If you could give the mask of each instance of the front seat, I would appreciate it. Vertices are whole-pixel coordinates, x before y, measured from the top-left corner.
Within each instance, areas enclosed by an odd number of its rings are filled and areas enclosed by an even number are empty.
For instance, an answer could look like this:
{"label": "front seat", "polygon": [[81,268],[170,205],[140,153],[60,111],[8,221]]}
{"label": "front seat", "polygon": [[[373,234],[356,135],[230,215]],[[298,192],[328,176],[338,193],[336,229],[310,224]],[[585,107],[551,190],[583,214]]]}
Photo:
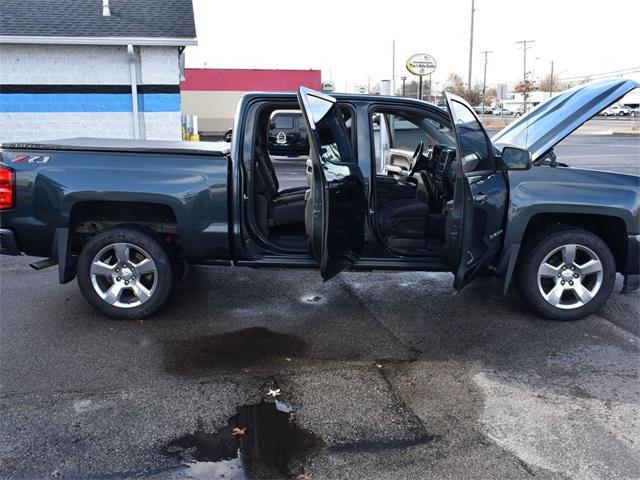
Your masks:
{"label": "front seat", "polygon": [[378,221],[382,234],[387,237],[394,237],[416,239],[425,238],[427,230],[430,211],[428,203],[429,200],[425,185],[422,184],[423,180],[420,175],[415,177],[418,184],[416,190],[417,197],[393,200],[383,203],[379,209],[378,216]]}

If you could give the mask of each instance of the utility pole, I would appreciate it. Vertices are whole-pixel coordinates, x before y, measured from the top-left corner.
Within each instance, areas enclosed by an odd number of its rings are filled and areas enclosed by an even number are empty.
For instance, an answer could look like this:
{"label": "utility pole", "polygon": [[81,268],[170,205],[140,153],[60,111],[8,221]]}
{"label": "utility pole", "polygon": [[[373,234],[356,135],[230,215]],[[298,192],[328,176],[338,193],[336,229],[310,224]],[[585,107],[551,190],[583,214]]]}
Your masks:
{"label": "utility pole", "polygon": [[471,13],[470,36],[469,60],[468,75],[468,89],[471,90],[472,76],[473,49],[474,24],[475,0],[471,0]]}
{"label": "utility pole", "polygon": [[419,77],[419,78],[418,99],[422,100],[423,98],[423,77],[421,74]]}
{"label": "utility pole", "polygon": [[405,84],[407,77],[405,76],[401,76],[402,86],[402,96],[405,97]]}
{"label": "utility pole", "polygon": [[527,110],[527,99],[528,95],[527,80],[526,53],[528,48],[531,48],[527,45],[536,41],[534,40],[525,40],[516,42],[514,43],[523,45],[523,115]]}
{"label": "utility pole", "polygon": [[396,95],[395,71],[395,40],[394,38],[392,45],[392,83],[392,95]]}
{"label": "utility pole", "polygon": [[550,99],[553,95],[553,84],[554,78],[553,80],[554,70],[554,62],[552,59],[551,63],[550,82]]}
{"label": "utility pole", "polygon": [[479,53],[485,54],[484,55],[484,71],[483,78],[482,99],[482,116],[484,116],[485,112],[485,108],[486,86],[486,76],[488,60],[488,54],[494,52],[490,51],[486,51],[486,50]]}

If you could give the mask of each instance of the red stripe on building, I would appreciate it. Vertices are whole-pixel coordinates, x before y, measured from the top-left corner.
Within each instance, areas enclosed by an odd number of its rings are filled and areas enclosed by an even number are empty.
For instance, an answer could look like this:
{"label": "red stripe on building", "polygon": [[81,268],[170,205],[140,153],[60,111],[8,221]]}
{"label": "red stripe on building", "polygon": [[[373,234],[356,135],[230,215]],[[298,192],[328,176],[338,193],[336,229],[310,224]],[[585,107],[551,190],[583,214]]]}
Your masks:
{"label": "red stripe on building", "polygon": [[262,91],[285,92],[295,91],[300,86],[305,86],[317,90],[321,90],[321,70],[273,70],[251,69],[198,69],[186,68],[185,73],[185,79],[181,84],[181,90],[186,91]]}

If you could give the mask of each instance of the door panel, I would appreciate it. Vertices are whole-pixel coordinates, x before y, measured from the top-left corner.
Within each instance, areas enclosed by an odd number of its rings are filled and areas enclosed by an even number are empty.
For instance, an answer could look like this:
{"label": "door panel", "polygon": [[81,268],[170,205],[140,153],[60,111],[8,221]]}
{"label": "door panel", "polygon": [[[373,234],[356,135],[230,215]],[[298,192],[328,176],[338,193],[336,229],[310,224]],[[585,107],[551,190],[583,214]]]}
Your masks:
{"label": "door panel", "polygon": [[387,172],[394,174],[408,176],[410,172],[413,153],[406,150],[392,148],[389,151],[389,160],[386,167]]}
{"label": "door panel", "polygon": [[305,214],[305,224],[310,243],[311,253],[320,266],[323,279],[327,280],[353,265],[357,260],[364,243],[364,227],[366,207],[365,184],[350,143],[348,132],[334,98],[300,86],[298,93],[298,98],[305,120],[311,145],[310,153],[311,179]]}
{"label": "door panel", "polygon": [[460,289],[475,277],[479,271],[493,260],[501,247],[507,202],[507,189],[504,175],[500,172],[496,172],[493,156],[493,148],[479,120],[471,108],[462,98],[446,93],[446,100],[453,122],[457,143],[456,178],[453,205],[447,222],[448,228],[447,248],[450,265],[455,276],[454,287]]}

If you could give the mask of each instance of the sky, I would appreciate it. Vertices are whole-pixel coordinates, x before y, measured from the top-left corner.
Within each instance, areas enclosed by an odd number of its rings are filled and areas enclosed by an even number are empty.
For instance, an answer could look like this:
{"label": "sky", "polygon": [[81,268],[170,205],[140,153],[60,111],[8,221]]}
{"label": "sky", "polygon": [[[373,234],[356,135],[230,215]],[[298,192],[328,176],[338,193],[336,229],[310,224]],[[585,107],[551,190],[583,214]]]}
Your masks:
{"label": "sky", "polygon": [[[457,71],[466,81],[468,73],[471,0],[395,0],[391,1],[331,0],[316,2],[301,0],[236,0],[229,2],[214,0],[193,0],[199,46],[187,48],[186,67],[294,69],[321,69],[323,80],[334,80],[337,91],[353,91],[355,85],[373,84],[392,77],[392,42],[396,42],[395,77],[399,89],[401,75],[414,78],[405,68],[406,59],[413,53],[427,53],[435,57],[438,66],[433,76],[434,87],[443,86],[449,73]],[[637,25],[640,20],[640,0],[475,0],[475,16],[472,83],[482,80],[484,61],[481,51],[488,49],[487,84],[514,83],[523,77],[523,52],[519,40],[536,40],[527,51],[527,69],[534,79],[546,76],[553,60],[555,71],[561,79],[631,69],[638,71],[623,76],[640,80],[640,38]]]}

